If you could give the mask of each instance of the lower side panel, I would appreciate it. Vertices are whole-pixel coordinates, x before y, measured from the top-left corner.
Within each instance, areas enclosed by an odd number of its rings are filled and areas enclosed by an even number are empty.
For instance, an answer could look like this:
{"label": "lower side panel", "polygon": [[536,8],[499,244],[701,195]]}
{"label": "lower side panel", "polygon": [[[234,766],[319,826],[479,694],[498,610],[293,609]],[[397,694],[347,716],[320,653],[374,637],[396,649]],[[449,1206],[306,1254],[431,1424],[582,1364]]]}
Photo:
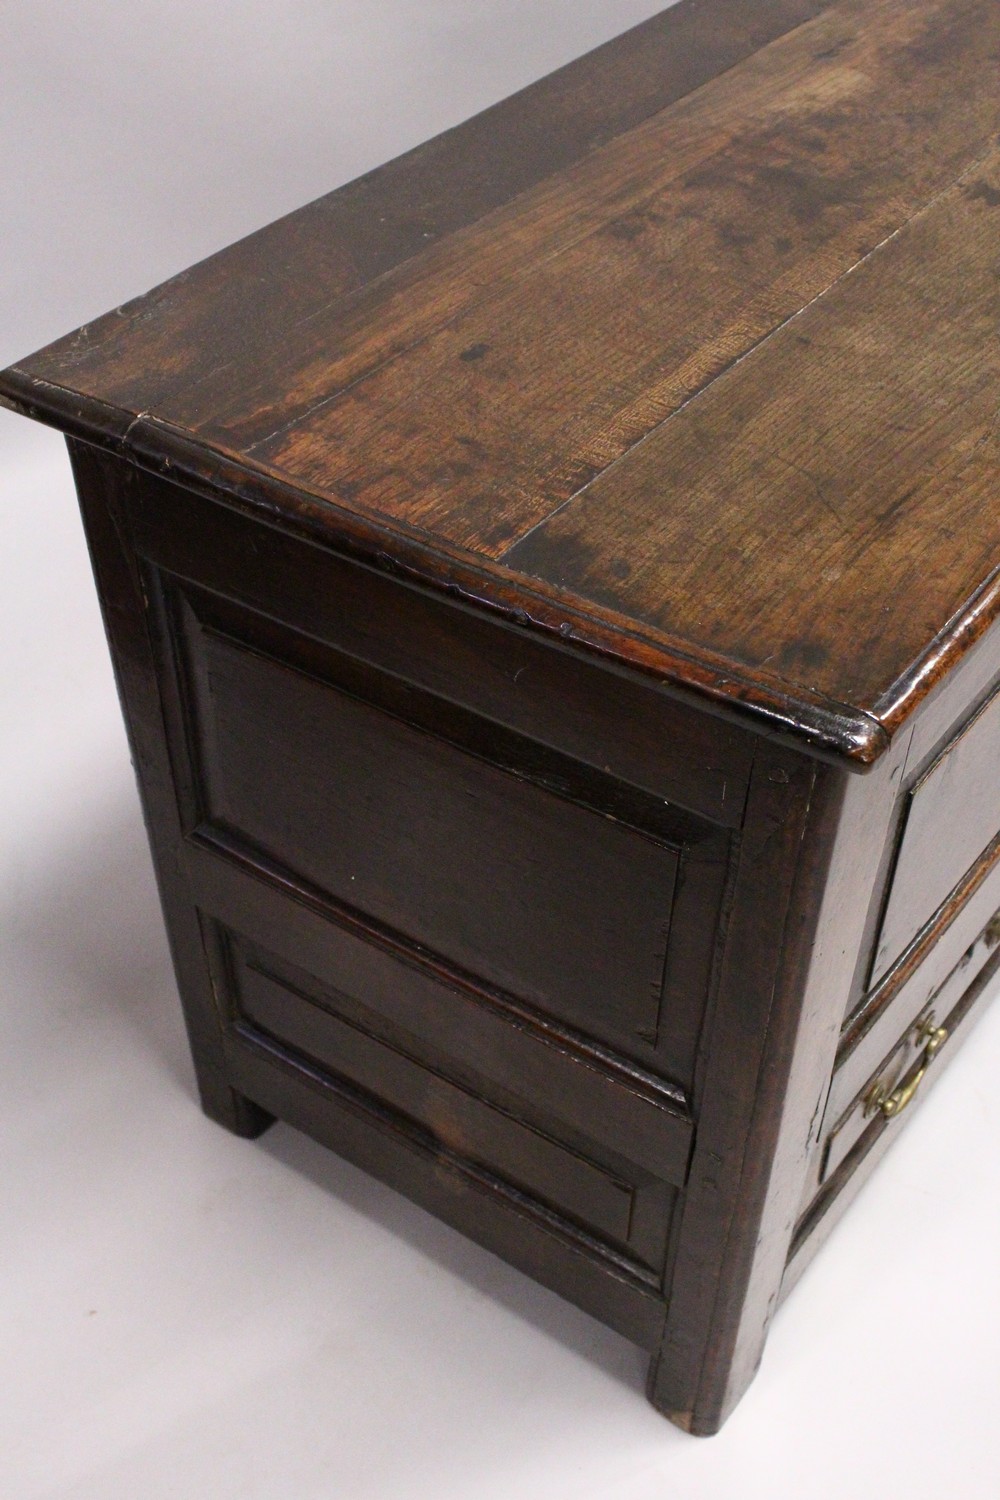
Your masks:
{"label": "lower side panel", "polygon": [[556,1225],[546,1225],[529,1199],[520,1206],[510,1186],[503,1187],[403,1128],[400,1122],[374,1102],[250,1039],[231,1034],[225,1047],[231,1085],[260,1107],[297,1128],[401,1192],[449,1224],[647,1350],[656,1349],[662,1329],[665,1305],[659,1294],[562,1235]]}

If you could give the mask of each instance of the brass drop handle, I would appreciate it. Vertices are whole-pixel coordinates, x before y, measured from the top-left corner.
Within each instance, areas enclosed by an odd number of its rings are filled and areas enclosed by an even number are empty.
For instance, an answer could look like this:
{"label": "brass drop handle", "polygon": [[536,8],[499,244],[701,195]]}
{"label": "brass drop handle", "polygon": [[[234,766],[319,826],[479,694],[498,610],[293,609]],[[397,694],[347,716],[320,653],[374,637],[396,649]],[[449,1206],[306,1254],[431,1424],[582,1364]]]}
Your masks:
{"label": "brass drop handle", "polygon": [[900,1115],[912,1102],[923,1080],[932,1061],[950,1035],[945,1028],[936,1026],[933,1014],[920,1028],[918,1036],[925,1039],[925,1045],[919,1069],[910,1080],[888,1094],[882,1085],[877,1083],[868,1096],[866,1113],[872,1114],[878,1112],[886,1119],[892,1119]]}

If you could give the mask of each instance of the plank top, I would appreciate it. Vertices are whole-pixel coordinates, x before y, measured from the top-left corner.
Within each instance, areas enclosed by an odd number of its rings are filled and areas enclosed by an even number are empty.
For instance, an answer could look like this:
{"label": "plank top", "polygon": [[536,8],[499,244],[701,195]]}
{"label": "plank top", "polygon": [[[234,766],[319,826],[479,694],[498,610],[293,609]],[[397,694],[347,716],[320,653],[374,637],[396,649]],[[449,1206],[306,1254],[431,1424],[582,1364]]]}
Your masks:
{"label": "plank top", "polygon": [[994,0],[687,0],[439,139],[274,224],[0,375],[0,400],[195,485],[226,488],[237,504],[273,512],[362,556],[556,638],[793,732],[861,766],[872,762],[927,692],[1000,612],[1000,9]]}

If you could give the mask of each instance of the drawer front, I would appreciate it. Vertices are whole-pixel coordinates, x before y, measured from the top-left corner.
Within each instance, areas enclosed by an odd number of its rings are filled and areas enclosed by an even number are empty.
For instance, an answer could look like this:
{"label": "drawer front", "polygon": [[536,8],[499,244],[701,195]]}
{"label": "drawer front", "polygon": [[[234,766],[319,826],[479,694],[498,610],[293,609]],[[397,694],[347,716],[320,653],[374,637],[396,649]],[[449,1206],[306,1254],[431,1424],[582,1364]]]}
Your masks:
{"label": "drawer front", "polygon": [[911,792],[895,868],[877,943],[872,976],[873,983],[888,971],[923,926],[934,915],[1000,830],[1000,693],[986,704],[958,737],[943,752]]}
{"label": "drawer front", "polygon": [[968,984],[974,979],[976,966],[986,961],[981,935],[998,931],[995,916],[1000,910],[1000,847],[976,869],[975,879],[943,928],[934,928],[868,996],[843,1033],[828,1106],[827,1119],[838,1117],[929,1005],[938,991],[957,972],[964,972]]}
{"label": "drawer front", "polygon": [[869,1133],[904,1111],[928,1078],[938,1070],[965,995],[994,960],[1000,948],[1000,916],[994,915],[966,950],[942,983],[926,999],[920,990],[914,996],[925,1001],[919,1013],[903,1032],[872,1076],[866,1076],[863,1084],[852,1096],[852,1085],[857,1076],[857,1063],[870,1049],[865,1049],[835,1079],[827,1111],[829,1125],[820,1168],[820,1185],[830,1179]]}
{"label": "drawer front", "polygon": [[[929,1060],[926,1056],[927,1032],[918,1037],[915,1028],[849,1105],[826,1139],[821,1186],[814,1181],[803,1200],[780,1293],[783,1300],[867,1181],[910,1116],[909,1110],[918,1106],[969,1035],[977,1019],[995,998],[1000,970],[1000,945],[983,936],[965,964],[960,964],[934,997],[928,1012],[934,1015],[935,1030],[940,1026],[948,1034]],[[928,1064],[907,1106],[888,1115],[875,1106],[874,1093],[912,1087],[925,1060]]]}

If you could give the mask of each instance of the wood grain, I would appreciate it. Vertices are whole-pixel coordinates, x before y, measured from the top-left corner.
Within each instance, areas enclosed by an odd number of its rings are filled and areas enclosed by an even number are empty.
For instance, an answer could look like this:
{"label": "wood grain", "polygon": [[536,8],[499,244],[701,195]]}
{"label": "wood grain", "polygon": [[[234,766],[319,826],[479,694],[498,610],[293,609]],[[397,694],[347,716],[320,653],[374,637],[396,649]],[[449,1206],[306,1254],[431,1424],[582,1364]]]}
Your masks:
{"label": "wood grain", "polygon": [[[203,434],[357,507],[406,521],[478,552],[498,556],[670,416],[679,406],[852,267],[981,154],[1000,125],[1000,101],[985,85],[993,70],[981,34],[1000,36],[995,6],[928,0],[880,7],[848,0],[491,218],[380,284],[314,328],[315,358],[287,357],[249,393],[232,389]],[[171,413],[184,426],[198,417],[191,408]],[[269,431],[258,419],[263,404],[275,425]]]}
{"label": "wood grain", "polygon": [[942,633],[996,566],[1000,550],[998,499],[1000,347],[996,334],[1000,305],[1000,153],[993,153],[844,280],[649,438],[643,446],[510,552],[506,562],[665,631],[681,634],[750,667],[771,667],[796,681],[877,714],[894,700],[893,683]]}
{"label": "wood grain", "polygon": [[682,1091],[656,1075],[616,1057],[593,1040],[534,1019],[525,1008],[503,1003],[479,983],[455,975],[408,945],[395,945],[369,926],[348,923],[341,915],[303,902],[267,880],[264,870],[248,871],[207,843],[196,841],[187,846],[182,859],[196,905],[237,942],[242,931],[253,931],[255,947],[265,946],[282,973],[307,975],[298,988],[334,995],[375,1032],[404,1040],[412,1054],[519,1111],[527,1102],[548,1131],[564,1140],[598,1142],[606,1154],[615,1155],[627,1141],[629,1161],[659,1179],[680,1185],[686,1176],[693,1128]]}
{"label": "wood grain", "polygon": [[[198,721],[201,726],[204,818],[265,851],[294,875],[469,971],[628,1052],[651,1047],[657,1037],[678,856],[673,849],[526,779],[499,769],[299,671],[192,623],[188,629]],[[560,921],[568,904],[580,926],[573,944],[564,943]]]}

